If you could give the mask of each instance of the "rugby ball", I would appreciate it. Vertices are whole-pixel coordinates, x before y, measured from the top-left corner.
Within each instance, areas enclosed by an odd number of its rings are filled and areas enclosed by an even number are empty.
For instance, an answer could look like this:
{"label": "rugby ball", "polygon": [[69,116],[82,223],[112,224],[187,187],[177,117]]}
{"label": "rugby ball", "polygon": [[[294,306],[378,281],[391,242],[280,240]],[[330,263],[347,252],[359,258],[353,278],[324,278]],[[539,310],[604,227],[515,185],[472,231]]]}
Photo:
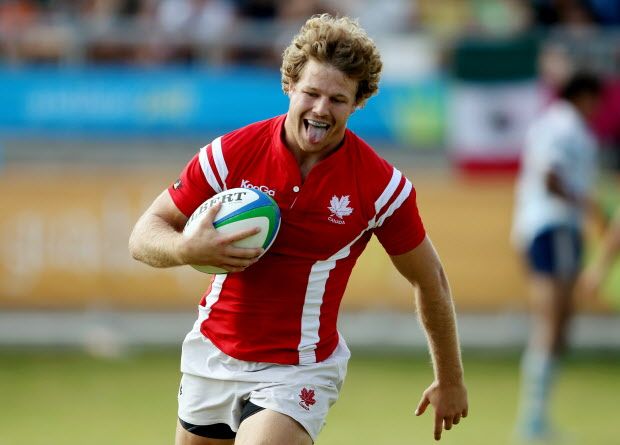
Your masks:
{"label": "rugby ball", "polygon": [[[218,231],[225,234],[235,233],[241,230],[257,227],[261,229],[259,233],[233,243],[236,247],[251,248],[262,247],[266,251],[271,246],[277,235],[280,225],[280,211],[275,201],[265,193],[257,189],[233,188],[219,193],[208,199],[195,210],[186,223],[183,232],[185,236],[190,236],[198,229],[200,221],[206,216],[207,210],[220,201],[222,206],[215,217],[213,224]],[[191,265],[197,270],[205,273],[216,274],[227,274],[226,270],[215,266]]]}

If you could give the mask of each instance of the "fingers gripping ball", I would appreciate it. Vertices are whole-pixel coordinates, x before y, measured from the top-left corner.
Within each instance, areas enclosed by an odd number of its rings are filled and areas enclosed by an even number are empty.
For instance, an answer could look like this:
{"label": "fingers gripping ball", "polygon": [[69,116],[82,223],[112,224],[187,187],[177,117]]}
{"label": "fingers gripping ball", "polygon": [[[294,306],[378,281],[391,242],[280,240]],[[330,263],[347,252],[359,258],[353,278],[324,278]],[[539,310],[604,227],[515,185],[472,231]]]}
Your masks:
{"label": "fingers gripping ball", "polygon": [[[232,234],[242,230],[256,227],[261,228],[260,232],[235,242],[233,245],[237,247],[250,248],[262,247],[266,251],[273,243],[280,227],[280,211],[275,201],[265,193],[258,190],[241,188],[234,188],[217,194],[200,205],[188,219],[183,232],[185,236],[190,236],[199,228],[200,222],[207,214],[207,210],[220,201],[222,206],[214,218],[213,226],[222,234]],[[218,274],[224,274],[228,272],[220,267],[200,265],[191,265],[195,269],[205,273]]]}

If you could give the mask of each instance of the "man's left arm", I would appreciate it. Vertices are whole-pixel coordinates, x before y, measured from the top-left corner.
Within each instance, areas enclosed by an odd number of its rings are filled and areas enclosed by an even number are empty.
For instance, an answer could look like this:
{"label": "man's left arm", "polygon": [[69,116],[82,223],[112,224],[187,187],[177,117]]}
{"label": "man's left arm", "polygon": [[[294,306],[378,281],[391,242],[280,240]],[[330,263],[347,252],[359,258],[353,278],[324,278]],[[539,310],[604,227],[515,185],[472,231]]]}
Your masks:
{"label": "man's left arm", "polygon": [[426,334],[434,368],[435,380],[424,392],[415,414],[420,415],[424,413],[429,404],[433,406],[435,413],[434,438],[440,441],[442,429],[450,430],[453,425],[459,423],[460,419],[468,415],[468,405],[467,392],[464,384],[463,373],[454,307],[448,282],[442,265],[430,240],[427,236],[420,245],[406,253],[389,257],[402,275],[417,288],[416,302],[420,319]]}

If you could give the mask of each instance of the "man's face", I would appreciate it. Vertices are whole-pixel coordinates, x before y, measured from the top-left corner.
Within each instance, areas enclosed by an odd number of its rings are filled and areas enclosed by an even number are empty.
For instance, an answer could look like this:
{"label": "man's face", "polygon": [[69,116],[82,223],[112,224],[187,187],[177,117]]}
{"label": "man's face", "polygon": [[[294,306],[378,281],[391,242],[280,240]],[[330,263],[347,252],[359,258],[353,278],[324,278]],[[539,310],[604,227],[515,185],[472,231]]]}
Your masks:
{"label": "man's face", "polygon": [[343,139],[348,119],[355,109],[355,98],[357,90],[358,82],[351,79],[338,69],[310,58],[302,70],[299,80],[290,86],[289,95],[290,100],[289,109],[285,125],[285,136],[288,147],[299,155],[327,152],[337,147]]}

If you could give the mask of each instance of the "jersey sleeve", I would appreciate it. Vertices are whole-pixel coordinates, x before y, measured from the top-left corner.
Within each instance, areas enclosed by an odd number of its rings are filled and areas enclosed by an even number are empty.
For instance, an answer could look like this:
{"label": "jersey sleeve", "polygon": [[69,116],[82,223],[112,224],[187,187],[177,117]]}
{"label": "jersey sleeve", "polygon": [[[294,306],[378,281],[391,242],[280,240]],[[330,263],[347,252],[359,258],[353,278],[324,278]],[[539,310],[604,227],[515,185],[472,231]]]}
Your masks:
{"label": "jersey sleeve", "polygon": [[529,130],[526,136],[526,142],[524,154],[528,168],[536,172],[540,175],[544,175],[551,171],[557,171],[562,168],[566,158],[565,148],[568,141],[569,145],[573,135],[569,134],[554,127],[545,128],[544,126],[538,125]]}
{"label": "jersey sleeve", "polygon": [[191,216],[195,209],[207,199],[217,193],[209,183],[205,175],[201,162],[210,146],[205,147],[189,161],[182,171],[179,177],[168,189],[170,195],[177,208],[187,217]]}
{"label": "jersey sleeve", "polygon": [[416,199],[416,190],[408,179],[402,177],[398,186],[392,197],[386,204],[384,210],[377,215],[376,227],[374,229],[374,233],[388,254],[392,256],[403,254],[415,248],[425,239],[426,232],[418,210]]}
{"label": "jersey sleeve", "polygon": [[534,148],[533,153],[535,164],[539,171],[544,173],[562,168],[565,158],[565,154],[563,148],[563,141],[557,137],[553,138],[549,137],[539,142]]}

